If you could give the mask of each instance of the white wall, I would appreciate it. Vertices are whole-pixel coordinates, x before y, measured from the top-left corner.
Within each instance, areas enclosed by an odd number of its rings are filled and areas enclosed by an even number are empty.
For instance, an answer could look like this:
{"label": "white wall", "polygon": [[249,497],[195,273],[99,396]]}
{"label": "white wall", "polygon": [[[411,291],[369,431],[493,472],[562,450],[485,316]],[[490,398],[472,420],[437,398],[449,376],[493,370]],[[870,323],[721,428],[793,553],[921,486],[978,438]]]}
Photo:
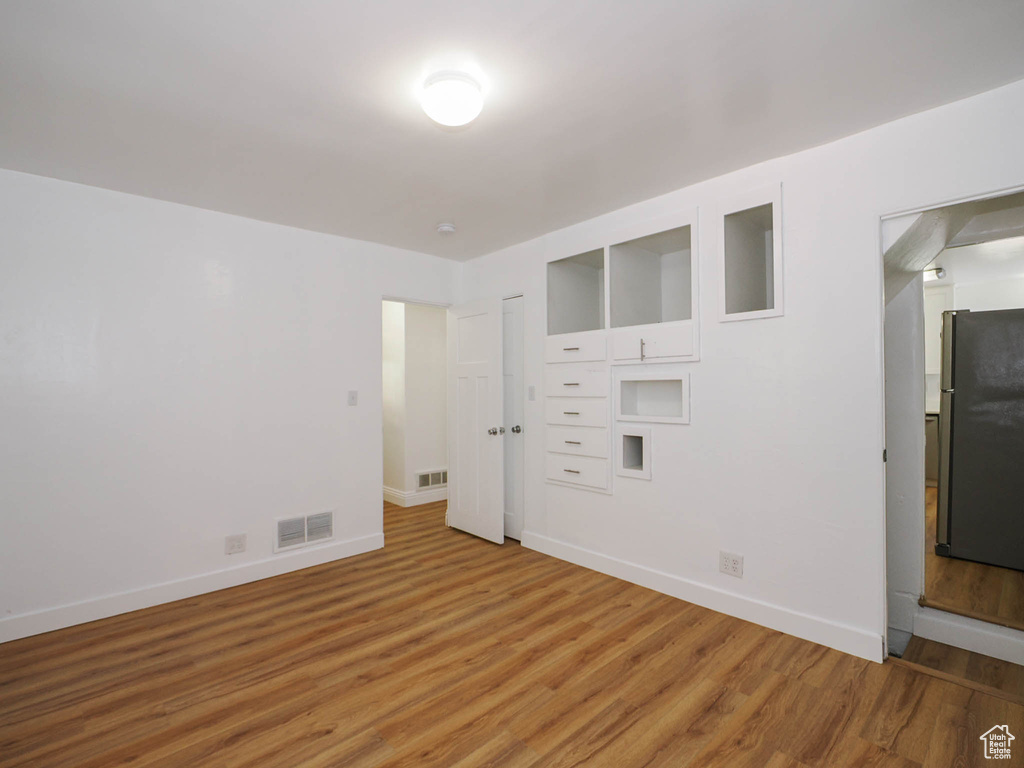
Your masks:
{"label": "white wall", "polygon": [[1024,277],[1008,277],[1003,279],[969,284],[956,284],[954,290],[955,309],[969,309],[975,311],[987,311],[992,310],[1015,309],[1024,307]]}
{"label": "white wall", "polygon": [[[406,467],[405,490],[411,493],[417,490],[417,472],[447,468],[447,375],[446,370],[447,312],[444,308],[424,305],[408,304],[405,309],[406,356],[405,361],[406,376],[405,463]],[[446,492],[441,492],[438,498],[446,498]]]}
{"label": "white wall", "polygon": [[886,443],[889,459],[886,465],[886,511],[888,626],[912,634],[918,601],[923,591],[925,531],[925,455],[924,432],[925,394],[922,384],[924,376],[924,320],[923,279],[919,276],[908,284],[885,306],[885,361]]}
{"label": "white wall", "polygon": [[[8,171],[0,171],[0,498],[3,502],[0,544],[0,641],[290,570],[382,545],[381,484],[381,295],[449,302],[459,265],[419,254]],[[302,552],[271,555],[274,517],[324,511],[336,511],[336,543]],[[228,557],[223,552],[225,534],[247,533],[248,552]],[[346,391],[359,390],[359,406],[346,406]]]}
{"label": "white wall", "polygon": [[[526,384],[538,387],[538,400],[526,404],[526,530],[524,542],[731,613],[870,658],[880,658],[885,630],[882,327],[881,216],[1024,184],[1024,149],[1018,134],[1024,111],[1024,83],[1019,83],[819,147],[691,186],[469,262],[463,275],[463,300],[522,292],[525,297]],[[545,331],[545,261],[640,235],[643,222],[700,205],[701,362],[691,366],[692,425],[661,430],[654,437],[653,482],[616,480],[615,494],[607,497],[543,483],[543,343]],[[721,224],[714,214],[717,199],[782,181],[785,317],[722,324],[717,321],[715,252]],[[742,581],[718,573],[718,550],[742,553],[746,559]]]}
{"label": "white wall", "polygon": [[405,356],[405,304],[401,302],[382,301],[382,383],[383,487],[404,491],[406,471],[405,454],[406,375]]}
{"label": "white wall", "polygon": [[419,490],[417,474],[421,472],[447,469],[446,367],[447,311],[442,307],[385,300],[382,304],[383,339],[383,493],[386,501],[406,506],[447,499],[446,487]]}

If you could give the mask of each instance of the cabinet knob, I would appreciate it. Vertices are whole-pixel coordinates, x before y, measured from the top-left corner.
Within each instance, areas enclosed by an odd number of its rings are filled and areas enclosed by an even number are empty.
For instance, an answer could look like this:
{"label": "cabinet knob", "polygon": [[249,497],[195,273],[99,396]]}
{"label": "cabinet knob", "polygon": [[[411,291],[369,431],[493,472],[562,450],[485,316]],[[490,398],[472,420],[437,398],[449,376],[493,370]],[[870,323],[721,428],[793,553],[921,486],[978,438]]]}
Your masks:
{"label": "cabinet knob", "polygon": [[496,427],[492,427],[487,430],[487,434],[491,436],[495,436],[498,434],[498,430]]}
{"label": "cabinet knob", "polygon": [[517,425],[511,428],[512,433],[517,434],[518,434],[522,432],[521,426]]}

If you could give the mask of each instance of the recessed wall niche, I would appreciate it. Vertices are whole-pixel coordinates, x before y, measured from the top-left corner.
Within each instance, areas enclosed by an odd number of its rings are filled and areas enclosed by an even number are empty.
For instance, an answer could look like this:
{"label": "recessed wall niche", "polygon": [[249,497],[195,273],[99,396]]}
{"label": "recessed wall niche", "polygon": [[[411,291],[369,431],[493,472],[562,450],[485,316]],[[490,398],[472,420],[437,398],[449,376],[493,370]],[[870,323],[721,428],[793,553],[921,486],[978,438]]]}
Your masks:
{"label": "recessed wall niche", "polygon": [[660,371],[627,370],[616,376],[615,388],[616,404],[616,421],[689,424],[689,374],[676,372],[672,370]]}
{"label": "recessed wall niche", "polygon": [[781,187],[776,185],[770,188],[746,194],[733,199],[723,207],[720,253],[720,315],[722,320],[739,320],[782,315]]}
{"label": "recessed wall niche", "polygon": [[652,447],[651,442],[651,430],[647,428],[629,428],[620,428],[617,435],[618,444],[616,470],[617,475],[639,479],[650,480],[652,475],[651,462]]}
{"label": "recessed wall niche", "polygon": [[611,246],[609,250],[610,264],[611,328],[686,320],[690,320],[693,314],[691,252],[691,227],[688,225],[638,238]]}
{"label": "recessed wall niche", "polygon": [[605,327],[605,255],[603,248],[590,251],[547,263],[547,300],[548,334],[551,335],[601,329]]}

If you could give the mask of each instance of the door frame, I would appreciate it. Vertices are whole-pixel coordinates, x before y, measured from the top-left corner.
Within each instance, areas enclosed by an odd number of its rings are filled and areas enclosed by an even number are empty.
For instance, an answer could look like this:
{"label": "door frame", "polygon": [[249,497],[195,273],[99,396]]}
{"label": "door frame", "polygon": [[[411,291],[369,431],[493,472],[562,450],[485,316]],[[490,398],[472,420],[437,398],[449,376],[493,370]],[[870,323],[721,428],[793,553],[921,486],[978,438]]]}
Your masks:
{"label": "door frame", "polygon": [[[880,303],[880,320],[878,328],[878,351],[880,362],[881,377],[877,383],[880,389],[880,407],[878,415],[881,421],[882,449],[886,450],[885,420],[887,404],[885,394],[886,369],[885,364],[885,319],[886,311],[884,265],[885,258],[883,229],[885,221],[905,216],[921,214],[939,208],[1016,194],[1024,191],[1024,183],[1019,185],[972,193],[891,210],[875,210],[876,246]],[[886,498],[888,461],[882,464],[882,528],[882,558],[883,652],[888,654],[889,638],[888,569],[888,512]],[[954,634],[962,640],[957,647],[965,647],[971,643],[964,643],[962,638],[984,631],[982,627],[991,627],[998,632],[998,626],[975,621],[978,627],[965,626],[970,621],[951,614],[943,614],[951,617],[949,621],[950,640]],[[927,535],[924,523],[924,508],[921,512],[921,536],[918,545],[922,555],[918,586],[922,595],[925,587],[924,557]],[[923,444],[925,436],[925,425],[922,417],[919,434],[915,429],[915,438],[919,437]],[[925,617],[930,625],[942,624],[943,620],[929,616]],[[919,618],[923,609],[935,613],[943,613],[932,609],[917,608]],[[990,649],[976,651],[988,655],[996,655]],[[922,487],[925,480],[923,465],[921,471]],[[981,640],[978,648],[986,645],[985,640]],[[920,386],[924,390],[924,380]]]}
{"label": "door frame", "polygon": [[[525,497],[527,456],[526,447],[526,437],[529,433],[525,425],[527,413],[526,408],[527,399],[526,394],[527,390],[526,381],[526,345],[525,318],[526,298],[524,293],[521,292],[502,297],[502,302],[518,298],[522,300],[521,330],[522,340],[522,384],[520,393],[523,418],[521,442],[522,448],[522,471],[518,490],[522,501],[522,510],[520,536],[526,528],[526,501]],[[506,482],[505,493],[507,499],[508,486]],[[511,425],[506,425],[506,429],[511,429]]]}

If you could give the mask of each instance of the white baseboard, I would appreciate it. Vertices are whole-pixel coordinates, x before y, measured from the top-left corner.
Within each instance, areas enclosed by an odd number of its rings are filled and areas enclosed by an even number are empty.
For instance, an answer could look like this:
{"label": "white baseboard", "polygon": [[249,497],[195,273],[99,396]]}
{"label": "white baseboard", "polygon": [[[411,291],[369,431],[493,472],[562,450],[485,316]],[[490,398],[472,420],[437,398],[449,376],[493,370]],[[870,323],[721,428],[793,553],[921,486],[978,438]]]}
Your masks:
{"label": "white baseboard", "polygon": [[869,660],[879,662],[883,660],[883,635],[816,617],[750,598],[558,541],[529,531],[523,531],[521,542],[523,546],[584,567],[706,607],[710,609],[814,642]]}
{"label": "white baseboard", "polygon": [[383,492],[384,500],[399,506],[405,507],[441,501],[448,499],[447,486],[423,491],[405,492],[383,485]]}
{"label": "white baseboard", "polygon": [[914,634],[923,638],[1017,664],[1024,664],[1024,632],[996,625],[935,609],[919,606],[914,623]]}
{"label": "white baseboard", "polygon": [[0,619],[0,643],[42,633],[223,589],[383,548],[384,540],[382,532],[359,538],[326,543],[209,573],[22,615]]}

